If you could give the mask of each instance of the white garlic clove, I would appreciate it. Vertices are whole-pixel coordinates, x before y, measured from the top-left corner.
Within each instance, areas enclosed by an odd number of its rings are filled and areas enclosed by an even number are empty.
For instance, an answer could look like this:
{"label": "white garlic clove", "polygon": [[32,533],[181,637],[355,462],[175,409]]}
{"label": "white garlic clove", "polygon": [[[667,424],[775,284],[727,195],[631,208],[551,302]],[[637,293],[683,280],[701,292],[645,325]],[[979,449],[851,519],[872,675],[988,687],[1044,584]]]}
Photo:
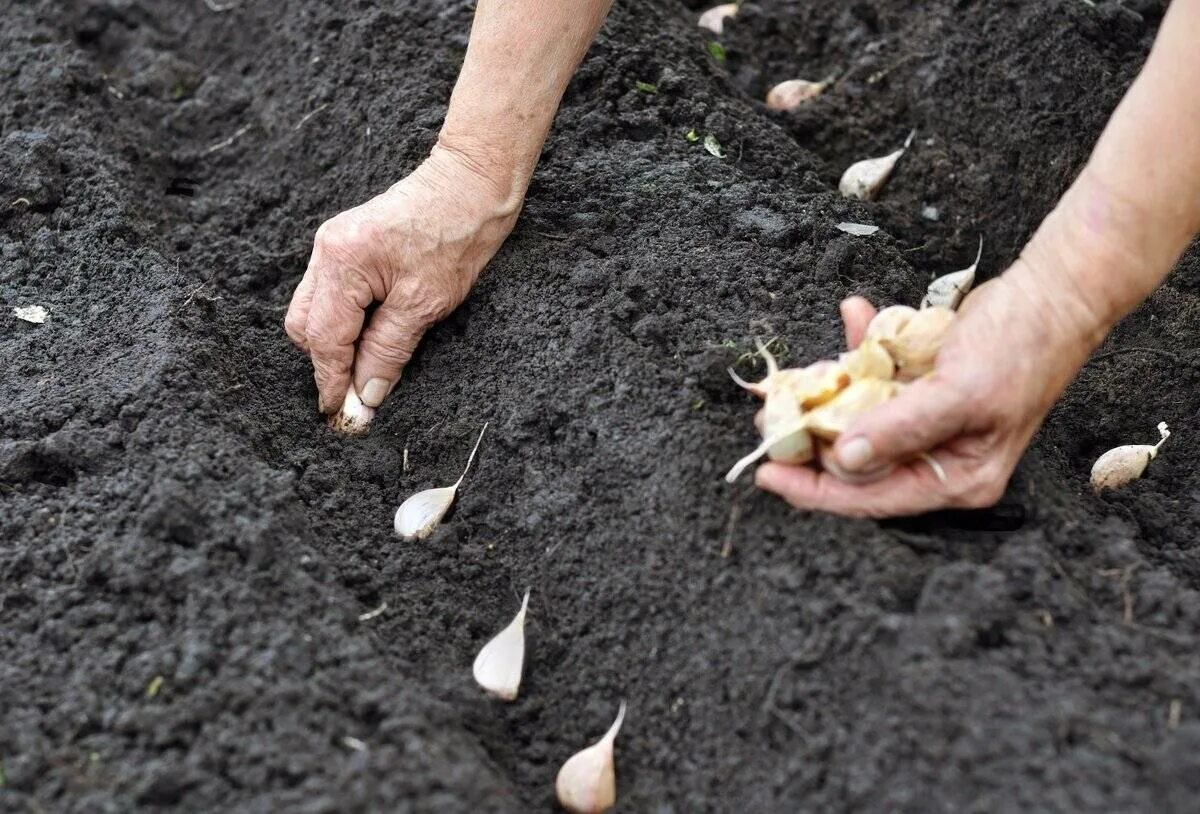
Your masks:
{"label": "white garlic clove", "polygon": [[817,82],[801,79],[792,79],[778,83],[769,90],[766,96],[765,103],[768,109],[780,111],[790,111],[820,95],[828,86],[829,80]]}
{"label": "white garlic clove", "polygon": [[886,156],[862,160],[851,165],[844,173],[839,182],[839,190],[844,197],[869,201],[874,199],[889,177],[900,157],[904,155],[911,143],[916,131],[909,134],[902,148]]}
{"label": "white garlic clove", "polygon": [[890,354],[878,340],[868,337],[862,341],[857,349],[839,355],[838,363],[852,380],[869,379],[891,380],[895,374],[895,363]]}
{"label": "white garlic clove", "polygon": [[981,257],[983,240],[981,235],[976,258],[972,265],[965,269],[938,277],[929,286],[921,304],[922,309],[934,306],[948,308],[952,310],[956,309],[974,284],[977,268]]}
{"label": "white garlic clove", "polygon": [[796,397],[787,387],[774,389],[767,397],[764,407],[762,433],[763,437],[778,436],[782,434],[781,438],[769,448],[767,454],[770,459],[778,462],[796,464],[807,462],[813,457],[812,439],[804,428],[789,430],[800,425],[803,417],[803,411]]}
{"label": "white garlic clove", "polygon": [[883,309],[877,312],[868,325],[865,335],[865,340],[877,340],[886,347],[888,343],[895,340],[911,318],[916,314],[917,310],[905,305],[895,305]]}
{"label": "white garlic clove", "polygon": [[932,306],[916,312],[905,324],[894,340],[881,342],[895,360],[897,368],[897,379],[901,381],[912,381],[932,371],[938,354],[955,317],[955,311],[939,306]]}
{"label": "white garlic clove", "polygon": [[698,25],[710,31],[719,36],[723,33],[723,26],[725,19],[736,15],[739,3],[727,3],[710,8],[701,14],[698,20]]}
{"label": "white garlic clove", "polygon": [[575,754],[564,763],[557,776],[555,786],[558,801],[570,814],[601,814],[614,806],[616,801],[616,782],[614,760],[614,743],[626,714],[626,704],[622,700],[616,719],[604,736],[597,742]]}
{"label": "white garlic clove", "polygon": [[329,426],[336,431],[349,435],[357,435],[365,432],[375,414],[375,409],[367,406],[362,402],[352,384],[347,391],[341,410],[329,419]]}
{"label": "white garlic clove", "polygon": [[470,454],[465,468],[457,481],[452,486],[427,489],[412,495],[401,504],[394,517],[394,528],[397,534],[407,541],[426,539],[434,530],[453,504],[457,491],[473,461],[488,425],[485,423]]}
{"label": "white garlic clove", "polygon": [[898,385],[890,380],[868,379],[861,379],[852,383],[831,400],[806,414],[803,426],[811,433],[821,439],[834,440],[852,424],[858,417],[893,398],[898,392]]}
{"label": "white garlic clove", "polygon": [[1149,463],[1157,454],[1159,448],[1171,434],[1166,423],[1162,422],[1157,425],[1161,440],[1155,445],[1123,445],[1110,450],[1099,457],[1092,467],[1090,481],[1096,491],[1123,486],[1138,478],[1144,473]]}
{"label": "white garlic clove", "polygon": [[527,589],[519,610],[512,622],[485,644],[478,654],[473,665],[473,674],[476,681],[489,694],[506,701],[512,701],[517,697],[522,676],[525,648],[525,620],[530,594]]}

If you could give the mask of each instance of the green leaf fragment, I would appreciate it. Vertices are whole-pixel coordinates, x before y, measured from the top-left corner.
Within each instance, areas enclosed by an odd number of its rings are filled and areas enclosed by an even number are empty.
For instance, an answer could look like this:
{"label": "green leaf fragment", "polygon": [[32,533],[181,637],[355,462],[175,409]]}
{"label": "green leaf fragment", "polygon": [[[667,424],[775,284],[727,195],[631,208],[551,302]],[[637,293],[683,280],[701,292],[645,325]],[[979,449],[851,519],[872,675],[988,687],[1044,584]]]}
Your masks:
{"label": "green leaf fragment", "polygon": [[718,158],[724,158],[725,154],[721,145],[714,135],[710,133],[705,136],[704,141],[704,148],[712,155]]}
{"label": "green leaf fragment", "polygon": [[721,43],[714,41],[707,42],[707,50],[711,57],[718,62],[724,62],[726,59],[726,51]]}
{"label": "green leaf fragment", "polygon": [[699,135],[693,127],[684,137],[690,142],[694,143],[700,140],[700,136]]}
{"label": "green leaf fragment", "polygon": [[638,91],[649,94],[655,94],[659,91],[657,85],[639,80],[635,82],[635,86]]}

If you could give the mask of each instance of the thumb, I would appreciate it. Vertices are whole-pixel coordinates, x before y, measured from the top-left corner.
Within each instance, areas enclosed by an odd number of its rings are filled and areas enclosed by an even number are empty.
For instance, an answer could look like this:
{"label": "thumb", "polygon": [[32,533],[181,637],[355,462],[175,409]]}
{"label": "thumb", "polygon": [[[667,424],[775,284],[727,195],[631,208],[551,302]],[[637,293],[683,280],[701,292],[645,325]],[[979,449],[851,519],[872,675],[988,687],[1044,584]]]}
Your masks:
{"label": "thumb", "polygon": [[370,407],[378,407],[399,381],[404,367],[411,358],[429,323],[415,315],[411,309],[386,300],[374,313],[359,342],[354,364],[354,384],[364,404]]}
{"label": "thumb", "polygon": [[962,408],[963,399],[955,398],[952,387],[934,375],[915,381],[894,399],[864,414],[841,435],[833,448],[838,462],[847,471],[860,472],[895,463],[902,463],[924,452],[931,451],[944,442],[961,434],[966,427],[968,415]]}

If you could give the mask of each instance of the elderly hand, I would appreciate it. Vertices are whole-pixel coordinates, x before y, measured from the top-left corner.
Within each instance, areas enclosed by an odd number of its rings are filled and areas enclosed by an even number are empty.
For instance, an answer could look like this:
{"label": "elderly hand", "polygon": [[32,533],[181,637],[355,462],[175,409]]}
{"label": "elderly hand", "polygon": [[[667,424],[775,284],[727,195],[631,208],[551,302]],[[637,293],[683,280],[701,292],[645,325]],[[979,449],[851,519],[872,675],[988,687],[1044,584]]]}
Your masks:
{"label": "elderly hand", "polygon": [[[322,413],[337,412],[352,385],[365,405],[376,408],[395,386],[426,329],[452,312],[464,299],[480,273],[512,229],[521,205],[521,195],[493,179],[485,168],[465,154],[439,145],[412,174],[366,203],[335,216],[318,229],[309,265],[293,296],[284,324],[289,337],[312,358]],[[365,311],[376,301],[381,304],[368,319]]]}

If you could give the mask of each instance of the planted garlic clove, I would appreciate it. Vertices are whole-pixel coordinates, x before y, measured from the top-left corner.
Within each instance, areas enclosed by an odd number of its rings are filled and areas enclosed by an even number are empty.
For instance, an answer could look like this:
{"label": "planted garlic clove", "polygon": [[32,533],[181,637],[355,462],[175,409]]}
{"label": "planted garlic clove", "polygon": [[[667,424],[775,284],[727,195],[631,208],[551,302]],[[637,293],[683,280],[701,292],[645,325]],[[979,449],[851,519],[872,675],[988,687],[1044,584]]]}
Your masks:
{"label": "planted garlic clove", "polygon": [[329,426],[336,431],[350,435],[360,434],[366,430],[375,414],[375,410],[363,404],[352,384],[347,392],[342,406],[338,413],[329,419]]}
{"label": "planted garlic clove", "polygon": [[571,814],[601,814],[614,806],[616,801],[616,782],[614,760],[614,743],[626,714],[626,704],[622,701],[617,717],[607,732],[599,741],[575,754],[564,763],[557,776],[555,786],[558,802]]}
{"label": "planted garlic clove", "polygon": [[1110,450],[1099,457],[1092,467],[1090,481],[1096,491],[1123,486],[1140,477],[1146,469],[1149,463],[1157,454],[1159,448],[1171,434],[1166,423],[1162,422],[1157,425],[1161,440],[1155,445],[1123,445]]}
{"label": "planted garlic clove", "polygon": [[851,380],[869,379],[891,380],[895,373],[895,364],[890,354],[877,339],[864,339],[857,349],[841,354],[838,362]]}
{"label": "planted garlic clove", "polygon": [[817,441],[817,448],[818,459],[823,469],[827,471],[839,480],[852,485],[865,485],[881,480],[889,475],[895,468],[895,464],[887,464],[881,467],[865,472],[850,472],[842,468],[833,451],[833,444],[826,441]]}
{"label": "planted garlic clove", "polygon": [[765,103],[767,108],[779,111],[790,111],[820,95],[828,86],[829,80],[817,82],[800,79],[792,79],[778,83],[767,92]]}
{"label": "planted garlic clove", "polygon": [[981,235],[976,258],[972,265],[965,269],[938,277],[929,286],[921,304],[922,309],[934,306],[948,308],[952,310],[956,309],[974,284],[977,268],[981,257],[983,240]]}
{"label": "planted garlic clove", "polygon": [[839,190],[844,197],[868,201],[873,200],[888,179],[900,157],[907,151],[915,135],[915,130],[909,134],[902,148],[886,156],[862,160],[851,165],[843,174],[839,183]]}
{"label": "planted garlic clove", "polygon": [[819,438],[827,440],[834,440],[851,425],[853,421],[863,414],[893,398],[899,391],[897,384],[891,381],[875,379],[864,379],[850,383],[848,387],[827,403],[816,408],[805,415],[804,424],[808,431]]}
{"label": "planted garlic clove", "polygon": [[522,676],[525,651],[525,620],[530,594],[527,589],[519,610],[512,622],[496,635],[480,650],[473,664],[473,674],[477,683],[488,693],[506,701],[512,701],[517,697]]}
{"label": "planted garlic clove", "polygon": [[875,340],[887,347],[888,343],[895,340],[911,318],[916,314],[917,310],[905,305],[896,305],[882,309],[874,316],[869,324],[865,334],[865,340]]}
{"label": "planted garlic clove", "polygon": [[932,371],[938,354],[955,317],[955,311],[939,306],[932,306],[918,311],[903,327],[894,341],[884,344],[895,360],[897,367],[897,378],[901,381],[911,381]]}
{"label": "planted garlic clove", "polygon": [[465,468],[457,481],[451,486],[424,490],[409,497],[398,508],[394,518],[394,527],[397,534],[407,541],[426,539],[434,531],[453,503],[456,493],[472,463],[488,425],[485,423],[471,452]]}
{"label": "planted garlic clove", "polygon": [[735,16],[738,10],[738,2],[719,5],[711,8],[702,13],[698,19],[698,25],[710,31],[719,36],[723,33],[723,25],[726,18]]}

